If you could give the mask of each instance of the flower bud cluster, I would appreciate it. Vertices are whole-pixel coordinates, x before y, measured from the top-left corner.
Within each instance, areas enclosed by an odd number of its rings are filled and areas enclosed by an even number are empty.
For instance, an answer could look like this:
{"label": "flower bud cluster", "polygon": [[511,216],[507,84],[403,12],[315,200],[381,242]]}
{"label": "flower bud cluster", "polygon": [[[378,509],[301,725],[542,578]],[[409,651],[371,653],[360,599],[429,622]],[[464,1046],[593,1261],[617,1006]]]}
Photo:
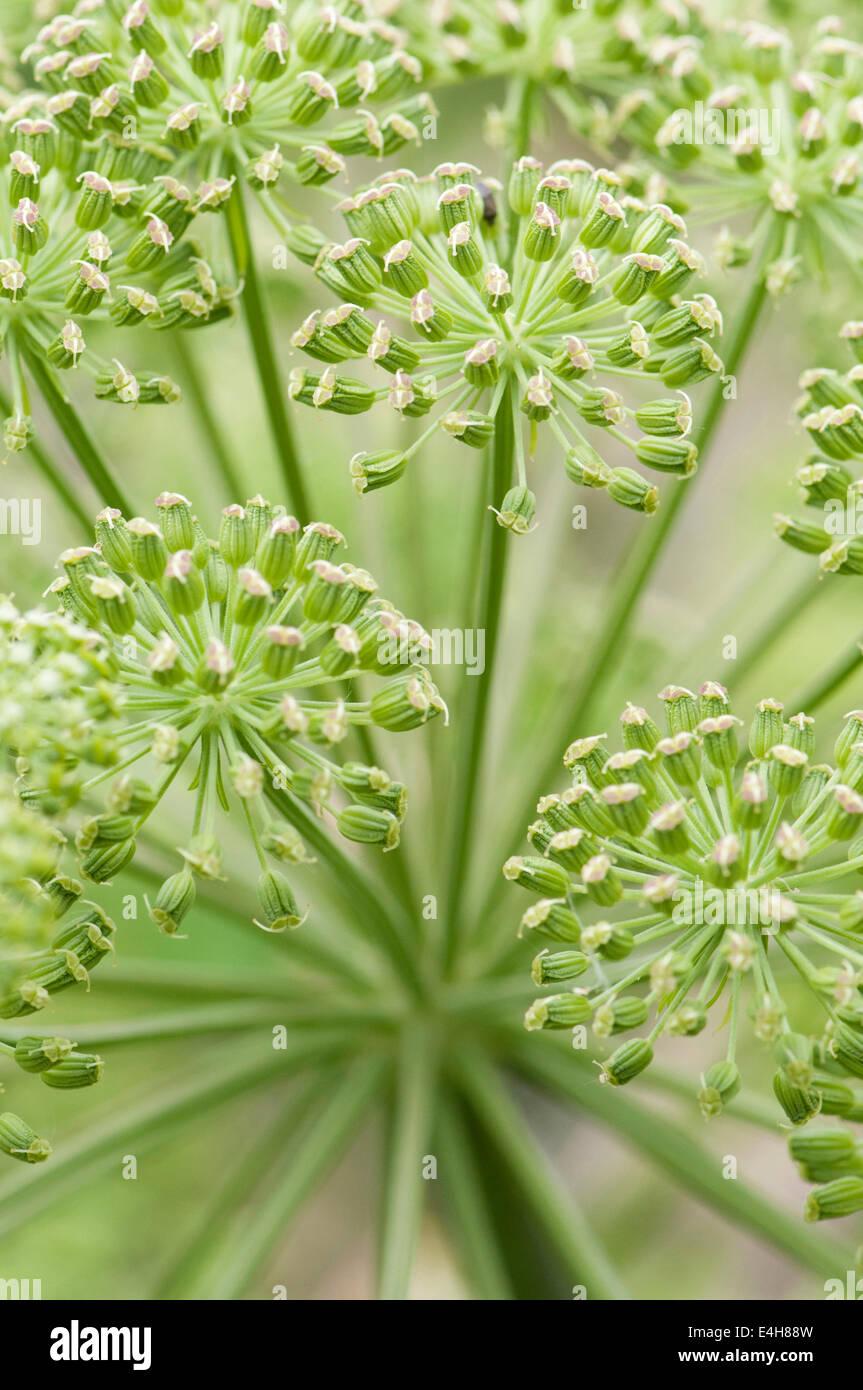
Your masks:
{"label": "flower bud cluster", "polygon": [[[159,330],[213,325],[231,314],[235,291],[215,267],[225,255],[217,245],[211,248],[213,219],[202,215],[221,206],[203,185],[194,190],[183,182],[169,153],[147,142],[112,131],[84,131],[78,139],[52,113],[52,100],[30,93],[6,108],[0,123],[0,196],[10,210],[10,231],[0,258],[0,324],[14,410],[3,426],[6,449],[23,450],[31,438],[28,377],[42,390],[45,374],[54,377],[54,390],[62,392],[59,375],[82,367],[93,380],[98,398],[125,405],[168,404],[180,399],[179,387],[159,368],[130,367],[128,328]],[[107,338],[91,324],[110,322],[111,335]]]}
{"label": "flower bud cluster", "polygon": [[[573,158],[547,167],[526,156],[513,165],[506,190],[465,162],[447,163],[421,179],[405,168],[384,175],[339,204],[349,236],[338,244],[307,228],[288,237],[289,245],[342,300],[338,308],[311,313],[293,335],[293,346],[313,361],[292,371],[289,390],[295,401],[317,410],[352,415],[383,405],[405,418],[428,419],[415,443],[401,451],[359,452],[350,461],[350,473],[360,494],[393,483],[435,430],[473,449],[484,446],[504,420],[515,436],[515,473],[497,511],[499,521],[516,532],[529,530],[536,503],[526,475],[543,425],[558,444],[569,478],[584,487],[604,489],[618,504],[650,514],[659,504],[659,489],[640,469],[684,479],[696,468],[689,389],[724,372],[714,345],[722,330],[722,317],[713,297],[696,292],[702,260],[688,243],[684,221],[664,204],[650,205],[626,193],[621,175]],[[377,378],[352,374],[354,362],[377,370]]]}
{"label": "flower bud cluster", "polygon": [[[59,557],[64,575],[53,587],[65,611],[102,634],[125,690],[122,758],[104,810],[82,822],[76,838],[81,874],[94,882],[110,881],[134,858],[138,833],[181,773],[192,772],[188,839],[179,849],[183,865],[162,886],[149,911],[161,930],[173,935],[194,903],[197,880],[224,878],[216,821],[219,809],[234,812],[247,825],[259,862],[259,924],[270,931],[298,925],[302,918],[284,873],[269,864],[303,861],[322,821],[349,840],[391,849],[398,844],[407,790],[381,769],[356,760],[358,727],[371,725],[397,732],[415,729],[446,709],[426,670],[432,639],[380,596],[373,576],[345,560],[345,537],[325,523],[301,523],[260,496],[224,508],[218,538],[208,538],[186,497],[165,491],[156,500],[157,522],[105,509],[96,520],[96,545],[68,550]],[[385,678],[366,699],[356,687],[374,676]],[[98,772],[87,785],[88,791],[107,779]]]}
{"label": "flower bud cluster", "polygon": [[25,52],[38,82],[50,93],[48,114],[65,132],[87,141],[114,134],[152,145],[162,156],[166,169],[185,179],[191,172],[205,180],[190,203],[211,211],[229,197],[237,168],[255,189],[266,192],[276,187],[282,172],[303,184],[322,184],[345,171],[345,155],[387,156],[421,135],[423,121],[435,112],[427,95],[417,93],[423,76],[422,64],[406,50],[404,31],[378,18],[369,0],[337,0],[286,5],[282,0],[188,1],[167,5],[154,0],[131,0],[131,4],[87,3],[45,25]]}
{"label": "flower bud cluster", "polygon": [[[712,1008],[727,1025],[725,1053],[702,1075],[697,1099],[706,1118],[718,1114],[742,1085],[736,1058],[738,1032],[747,1014],[751,1033],[772,1052],[777,1119],[796,1127],[820,1114],[863,1121],[863,935],[863,894],[853,883],[863,866],[863,712],[849,714],[835,744],[833,765],[815,762],[814,720],[799,712],[788,717],[777,699],[760,700],[742,747],[743,723],[733,713],[724,687],[709,681],[696,693],[672,684],[664,689],[665,733],[644,708],[628,704],[621,717],[623,751],[611,753],[604,734],[578,739],[563,756],[573,780],[567,791],[542,798],[529,831],[530,853],[507,860],[503,876],[538,896],[522,917],[521,933],[540,947],[531,967],[535,982],[549,988],[526,1013],[528,1029],[575,1029],[574,1046],[583,1046],[587,1025],[608,1049],[600,1079],[622,1085],[649,1066],[662,1035],[696,1035],[706,1029]],[[817,1014],[795,1016],[800,983],[817,1004]]]}
{"label": "flower bud cluster", "polygon": [[808,369],[800,378],[801,393],[795,411],[816,450],[796,472],[794,479],[801,501],[809,507],[809,518],[805,520],[782,513],[774,514],[775,533],[787,544],[806,554],[818,557],[819,573],[863,575],[863,373],[863,322],[847,321],[838,335],[853,355],[853,365],[845,372],[823,367]]}
{"label": "flower bud cluster", "polygon": [[863,213],[861,146],[863,139],[863,47],[833,14],[821,19],[802,47],[786,31],[753,19],[711,21],[704,12],[688,32],[642,37],[627,13],[616,18],[618,33],[641,52],[641,74],[637,88],[629,86],[603,125],[604,138],[623,137],[672,174],[685,174],[687,201],[717,220],[741,216],[750,218],[744,235],[722,229],[716,255],[725,266],[745,265],[757,247],[766,248],[763,271],[767,291],[778,296],[803,277],[822,273],[833,257],[841,262],[853,256]]}
{"label": "flower bud cluster", "polygon": [[111,767],[119,757],[116,739],[119,702],[115,664],[105,638],[69,614],[37,610],[21,613],[9,597],[0,596],[0,745],[17,773],[16,792],[23,802],[36,804],[45,814],[61,814],[77,801],[84,775],[82,763]]}

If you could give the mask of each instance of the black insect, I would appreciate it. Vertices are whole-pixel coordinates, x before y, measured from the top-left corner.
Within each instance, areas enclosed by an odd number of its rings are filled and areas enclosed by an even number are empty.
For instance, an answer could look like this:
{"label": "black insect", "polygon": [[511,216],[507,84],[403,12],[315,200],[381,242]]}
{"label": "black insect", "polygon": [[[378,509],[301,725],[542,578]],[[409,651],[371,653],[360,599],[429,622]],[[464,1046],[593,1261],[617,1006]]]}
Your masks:
{"label": "black insect", "polygon": [[482,221],[492,227],[496,221],[498,213],[496,200],[492,189],[482,181],[478,181],[476,185],[477,190],[482,200]]}

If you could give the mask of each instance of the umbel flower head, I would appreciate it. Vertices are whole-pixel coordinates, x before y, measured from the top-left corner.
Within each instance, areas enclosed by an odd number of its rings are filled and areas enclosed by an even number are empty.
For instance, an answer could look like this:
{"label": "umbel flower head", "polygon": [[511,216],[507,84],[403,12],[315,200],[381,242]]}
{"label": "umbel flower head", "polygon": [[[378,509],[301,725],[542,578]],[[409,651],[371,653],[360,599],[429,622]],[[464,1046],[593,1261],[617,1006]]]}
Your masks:
{"label": "umbel flower head", "polygon": [[[532,852],[508,860],[503,875],[538,896],[522,917],[522,934],[538,943],[532,978],[549,990],[527,1011],[527,1028],[575,1029],[574,1045],[583,1047],[586,1025],[608,1050],[599,1079],[618,1087],[648,1068],[661,1035],[692,1036],[704,1031],[714,1004],[728,1040],[701,1078],[698,1097],[704,1117],[717,1116],[742,1085],[736,1058],[738,1032],[745,1028],[773,1054],[776,1118],[797,1128],[819,1114],[863,1121],[863,965],[863,892],[855,890],[853,876],[863,868],[863,712],[850,714],[836,740],[833,765],[814,763],[814,721],[802,712],[787,717],[780,701],[759,701],[741,761],[740,726],[722,686],[708,681],[697,694],[674,684],[664,689],[665,733],[645,709],[628,703],[621,717],[623,750],[612,754],[603,734],[578,739],[563,756],[573,780],[565,791],[542,798],[528,836]],[[825,1216],[863,1209],[861,1189],[843,1212],[810,1205],[806,1213]],[[815,1011],[795,1012],[800,983]]]}
{"label": "umbel flower head", "polygon": [[737,215],[748,216],[751,224],[743,237],[724,229],[717,245],[717,255],[724,265],[745,264],[756,246],[767,248],[765,280],[770,293],[781,294],[804,274],[822,275],[833,262],[856,261],[863,219],[859,144],[863,138],[863,45],[844,34],[842,21],[834,15],[820,20],[807,45],[800,51],[787,32],[755,20],[728,21],[675,36],[641,39],[628,14],[616,20],[629,42],[641,45],[645,81],[622,95],[611,119],[611,135],[620,135],[684,176],[681,196],[705,218],[724,221]]}
{"label": "umbel flower head", "polygon": [[611,18],[623,9],[623,0],[591,0],[590,4],[548,4],[541,9],[519,0],[401,0],[398,17],[411,35],[411,46],[426,66],[436,84],[476,76],[530,77],[554,99],[560,93],[595,93],[642,70],[645,41],[650,38],[704,30],[702,7],[694,0],[676,0],[672,3],[628,5],[617,24]]}
{"label": "umbel flower head", "polygon": [[[535,505],[526,471],[541,425],[558,441],[568,475],[579,485],[605,489],[617,503],[650,514],[659,504],[658,488],[636,467],[610,465],[602,454],[602,434],[630,451],[633,465],[685,479],[696,467],[696,449],[688,438],[692,416],[688,388],[723,371],[713,344],[721,332],[722,318],[712,297],[695,292],[702,261],[686,240],[685,222],[663,205],[650,206],[624,193],[619,175],[578,160],[559,161],[548,168],[526,156],[513,167],[506,192],[468,163],[444,163],[427,179],[402,169],[381,177],[340,204],[348,236],[336,245],[306,229],[294,231],[290,244],[344,302],[310,315],[293,336],[293,346],[314,360],[315,366],[292,371],[289,390],[294,399],[314,409],[356,414],[381,405],[409,418],[430,417],[420,437],[404,452],[357,452],[349,467],[361,493],[398,480],[413,455],[438,428],[470,448],[486,445],[506,413],[512,417],[517,473],[499,507],[500,522],[519,532],[529,529]],[[346,374],[344,365],[363,360],[386,374],[381,384]]]}
{"label": "umbel flower head", "polygon": [[[305,860],[307,838],[319,836],[318,817],[350,840],[392,850],[398,843],[407,790],[381,769],[339,755],[354,728],[367,724],[398,732],[416,728],[446,709],[425,667],[432,642],[426,633],[380,597],[373,576],[345,560],[346,540],[334,527],[318,522],[306,526],[259,496],[224,509],[218,539],[208,539],[185,496],[165,491],[156,500],[157,522],[105,509],[96,520],[96,545],[68,550],[59,557],[64,574],[52,587],[65,610],[103,635],[110,647],[117,678],[126,688],[121,758],[104,812],[88,817],[76,834],[81,874],[90,881],[110,881],[134,858],[137,835],[176,779],[186,778],[191,792],[186,843],[179,847],[182,863],[151,903],[151,917],[166,933],[174,933],[194,902],[196,877],[224,878],[216,823],[219,810],[240,809],[260,861],[259,924],[270,931],[295,926],[303,919],[286,876],[269,864]],[[386,677],[367,700],[353,688],[356,677]],[[111,775],[110,769],[89,779],[88,791]]]}
{"label": "umbel flower head", "polygon": [[[0,325],[14,411],[4,424],[5,448],[24,450],[32,434],[28,377],[42,389],[44,375],[71,372],[81,368],[91,376],[99,399],[132,406],[170,403],[180,398],[179,387],[157,367],[146,370],[137,364],[143,333],[129,334],[129,329],[193,328],[213,324],[230,314],[234,290],[225,286],[203,237],[210,205],[204,191],[193,194],[174,177],[160,150],[106,133],[86,142],[72,137],[46,113],[51,103],[29,95],[4,111],[0,144],[2,196],[8,207],[8,221],[0,258]],[[97,322],[111,323],[109,335],[90,327]],[[155,338],[148,349],[157,362],[161,351]]]}
{"label": "umbel flower head", "polygon": [[[96,904],[84,901],[82,884],[61,873],[60,860],[65,840],[39,806],[56,813],[65,810],[79,795],[82,758],[109,765],[117,756],[112,734],[116,695],[106,675],[109,664],[105,645],[100,637],[59,614],[19,613],[8,598],[0,600],[0,745],[6,762],[14,762],[18,777],[0,773],[0,1053],[53,1088],[69,1089],[94,1084],[102,1074],[100,1058],[76,1051],[70,1040],[7,1032],[3,1020],[18,1020],[49,1007],[53,995],[76,984],[89,987],[90,972],[111,952],[115,927]],[[0,1151],[25,1162],[38,1162],[50,1155],[50,1147],[17,1114],[0,1113]]]}
{"label": "umbel flower head", "polygon": [[820,574],[863,574],[863,517],[860,510],[863,497],[863,322],[849,321],[842,326],[839,337],[853,353],[854,365],[844,372],[822,367],[807,369],[800,378],[801,395],[795,411],[816,449],[794,475],[800,499],[810,508],[806,521],[783,513],[774,515],[775,531],[786,544],[809,555],[817,556]]}
{"label": "umbel flower head", "polygon": [[111,679],[115,669],[106,639],[66,614],[36,610],[21,613],[10,597],[0,596],[0,748],[17,773],[16,793],[26,805],[37,805],[45,814],[61,815],[79,799],[84,762],[110,768],[119,757],[116,739],[120,692]]}
{"label": "umbel flower head", "polygon": [[[89,988],[90,973],[112,954],[115,925],[95,903],[84,901],[82,884],[57,872],[60,845],[55,831],[52,850],[47,842],[51,829],[33,809],[22,807],[13,794],[5,805],[0,826],[0,896],[4,917],[0,946],[0,1055],[10,1058],[22,1072],[37,1076],[49,1087],[66,1090],[87,1087],[99,1081],[104,1070],[101,1057],[76,1050],[73,1040],[32,1031],[7,1030],[3,1021],[27,1018],[49,1008],[54,995],[79,984]],[[0,1114],[0,1152],[24,1162],[35,1163],[50,1157],[51,1147],[18,1114],[8,1112]],[[19,935],[9,943],[9,926],[20,928],[23,921],[43,938],[40,946],[33,941],[26,950]],[[13,846],[19,856],[16,865],[9,862]]]}
{"label": "umbel flower head", "polygon": [[404,50],[404,33],[376,17],[368,0],[338,0],[326,6],[310,0],[297,4],[274,0],[158,2],[134,0],[129,4],[84,0],[73,16],[61,15],[44,27],[26,52],[37,80],[50,95],[49,116],[84,140],[114,131],[132,142],[150,142],[162,155],[168,172],[178,180],[205,179],[194,200],[212,208],[227,198],[238,169],[257,190],[274,189],[283,171],[302,184],[322,184],[345,170],[343,155],[388,155],[421,135],[423,122],[435,115],[432,103],[416,90],[422,78],[422,65]]}

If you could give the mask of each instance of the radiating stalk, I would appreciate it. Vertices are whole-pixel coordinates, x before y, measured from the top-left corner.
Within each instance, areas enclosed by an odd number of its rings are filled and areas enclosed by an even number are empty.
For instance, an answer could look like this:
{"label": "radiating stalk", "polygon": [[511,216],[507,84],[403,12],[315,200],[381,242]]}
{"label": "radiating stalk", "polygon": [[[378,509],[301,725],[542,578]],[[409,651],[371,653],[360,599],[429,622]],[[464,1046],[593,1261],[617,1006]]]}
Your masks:
{"label": "radiating stalk", "polygon": [[[451,974],[457,951],[461,923],[460,906],[482,766],[491,688],[495,670],[507,557],[512,538],[504,528],[497,525],[489,515],[483,545],[482,565],[467,573],[471,585],[477,572],[482,576],[481,598],[475,624],[477,630],[484,631],[485,668],[481,676],[465,683],[465,696],[460,714],[462,732],[455,769],[454,790],[460,799],[453,820],[453,835],[445,910],[443,963],[445,972]],[[512,474],[514,449],[514,400],[511,387],[502,394],[495,419],[488,498],[488,505],[497,506],[509,486]]]}
{"label": "radiating stalk", "polygon": [[326,1177],[369,1113],[381,1081],[384,1064],[380,1059],[365,1057],[345,1068],[324,1093],[318,1113],[305,1121],[284,1157],[283,1168],[271,1187],[247,1212],[226,1257],[202,1271],[202,1283],[196,1289],[197,1296],[215,1300],[234,1300],[243,1294],[272,1247],[282,1240],[291,1221],[301,1206]]}
{"label": "radiating stalk", "polygon": [[636,1150],[666,1172],[673,1182],[707,1204],[713,1211],[741,1225],[747,1232],[757,1234],[821,1277],[843,1277],[846,1270],[853,1267],[853,1253],[834,1240],[813,1232],[799,1217],[780,1210],[739,1181],[726,1181],[715,1156],[705,1152],[682,1127],[649,1111],[611,1087],[585,1081],[585,1068],[574,1061],[571,1055],[537,1038],[522,1038],[514,1046],[512,1056],[520,1071],[543,1089],[551,1091],[619,1132]]}
{"label": "radiating stalk", "polygon": [[143,1088],[124,1105],[115,1104],[79,1134],[69,1136],[47,1162],[35,1169],[23,1165],[0,1180],[0,1234],[4,1234],[31,1219],[35,1214],[72,1191],[78,1191],[84,1183],[136,1143],[138,1155],[143,1144],[158,1142],[160,1133],[177,1121],[185,1131],[191,1122],[231,1098],[286,1075],[291,1069],[321,1058],[344,1046],[342,1035],[336,1042],[319,1037],[289,1040],[289,1049],[276,1053],[258,1038],[242,1044],[234,1041],[220,1049],[211,1048],[206,1056],[206,1071],[168,1085],[150,1077]]}
{"label": "radiating stalk", "polygon": [[407,1299],[427,1188],[422,1169],[432,1125],[437,1068],[437,1043],[428,1027],[419,1025],[406,1031],[400,1045],[396,1068],[395,1090],[390,1109],[387,1156],[384,1172],[378,1260],[378,1296],[383,1300]]}
{"label": "radiating stalk", "polygon": [[[594,711],[605,714],[604,700],[619,672],[627,635],[639,600],[694,486],[694,478],[666,490],[667,494],[656,516],[646,520],[639,539],[628,552],[613,589],[610,606],[586,654],[578,651],[575,679],[572,669],[566,672],[557,704],[560,714],[548,761],[539,763],[540,774],[523,804],[533,806],[557,775],[564,746],[579,733],[590,733],[587,724]],[[768,298],[763,272],[772,247],[770,243],[758,268],[724,355],[725,376],[737,375]],[[725,389],[722,378],[713,384],[697,438],[702,463],[722,415]]]}
{"label": "radiating stalk", "polygon": [[442,1096],[439,1101],[433,1146],[439,1156],[442,1198],[451,1222],[451,1238],[461,1257],[472,1291],[478,1299],[488,1301],[513,1299],[513,1292],[503,1257],[498,1247],[493,1222],[488,1209],[485,1186],[488,1176],[478,1165],[462,1116],[454,1098]]}
{"label": "radiating stalk", "polygon": [[[39,441],[33,438],[27,445],[27,457],[44,475],[66,509],[81,525],[88,539],[92,537],[93,520],[71,488],[60,470],[49,457]],[[4,390],[0,387],[0,411],[7,416],[12,414],[13,407],[10,399]]]}
{"label": "radiating stalk", "polygon": [[61,433],[97,494],[100,508],[106,506],[118,508],[129,518],[134,512],[121,487],[117,484],[97,447],[68,397],[58,384],[55,376],[38,354],[25,345],[24,350],[30,372]]}
{"label": "radiating stalk", "polygon": [[[470,1104],[506,1160],[534,1216],[562,1260],[573,1285],[584,1284],[590,1300],[626,1300],[629,1296],[610,1258],[588,1222],[554,1172],[544,1152],[532,1137],[526,1118],[510,1098],[501,1080],[501,1074],[476,1052],[464,1056],[459,1075],[460,1085]],[[569,1290],[562,1291],[562,1296],[569,1296]]]}
{"label": "radiating stalk", "polygon": [[235,267],[243,282],[243,290],[240,301],[246,322],[250,343],[257,367],[267,415],[287,495],[286,499],[304,522],[312,519],[310,504],[302,474],[291,425],[285,407],[285,394],[280,379],[269,321],[264,304],[261,285],[251,244],[246,210],[243,198],[243,181],[239,171],[233,195],[227,202],[227,223]]}
{"label": "radiating stalk", "polygon": [[275,1120],[264,1129],[249,1152],[243,1152],[240,1162],[231,1167],[227,1181],[214,1184],[191,1238],[171,1264],[155,1294],[157,1301],[187,1299],[205,1290],[208,1272],[229,1260],[232,1240],[240,1238],[247,1219],[249,1206],[272,1165],[282,1156],[297,1128],[306,1118],[310,1104],[319,1093],[322,1082],[331,1082],[330,1072],[312,1072],[299,1080],[279,1110]]}

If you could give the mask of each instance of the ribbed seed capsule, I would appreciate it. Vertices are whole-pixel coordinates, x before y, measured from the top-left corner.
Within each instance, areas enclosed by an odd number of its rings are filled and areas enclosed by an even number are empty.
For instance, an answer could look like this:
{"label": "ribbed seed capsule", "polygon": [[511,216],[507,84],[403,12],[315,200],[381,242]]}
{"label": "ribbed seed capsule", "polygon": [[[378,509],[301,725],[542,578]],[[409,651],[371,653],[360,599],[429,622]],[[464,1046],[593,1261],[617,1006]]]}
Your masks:
{"label": "ribbed seed capsule", "polygon": [[304,919],[297,906],[296,900],[287,879],[282,873],[272,870],[266,870],[259,877],[257,887],[258,901],[263,920],[255,923],[265,930],[276,933],[299,926]]}
{"label": "ribbed seed capsule", "polygon": [[51,1145],[45,1140],[40,1138],[24,1120],[10,1112],[4,1112],[0,1117],[0,1151],[23,1162],[32,1163],[42,1162],[52,1155]]}
{"label": "ribbed seed capsule", "polygon": [[37,1073],[44,1071],[56,1065],[72,1053],[74,1045],[69,1039],[55,1037],[27,1036],[16,1041],[14,1060],[19,1067],[26,1072]]}
{"label": "ribbed seed capsule", "polygon": [[863,1210],[863,1177],[840,1177],[821,1187],[814,1188],[807,1196],[804,1208],[804,1219],[809,1222],[843,1217]]}
{"label": "ribbed seed capsule", "polygon": [[649,1009],[646,1000],[636,996],[619,996],[607,1002],[595,1011],[592,1025],[594,1034],[600,1038],[610,1037],[643,1025],[647,1020]]}
{"label": "ribbed seed capsule", "polygon": [[578,978],[589,968],[589,959],[583,952],[572,950],[551,953],[546,948],[534,958],[531,968],[531,976],[537,986]]}
{"label": "ribbed seed capsule", "polygon": [[358,805],[352,805],[340,811],[337,818],[337,829],[347,839],[361,843],[382,845],[385,851],[393,849],[399,844],[400,830],[398,818],[390,812],[378,807]]}
{"label": "ribbed seed capsule", "polygon": [[771,747],[769,762],[769,777],[778,797],[786,797],[794,795],[801,783],[808,761],[806,753],[779,742]]}
{"label": "ribbed seed capsule", "polygon": [[94,1055],[73,1052],[54,1066],[39,1073],[41,1081],[51,1088],[64,1090],[79,1089],[96,1084],[102,1077],[104,1070],[104,1064],[101,1058]]}
{"label": "ribbed seed capsule", "polygon": [[531,891],[539,893],[544,897],[564,897],[569,888],[569,877],[564,869],[539,856],[513,856],[503,865],[503,874],[508,881],[518,883]]}
{"label": "ribbed seed capsule", "polygon": [[698,1095],[699,1104],[704,1118],[712,1118],[721,1113],[725,1105],[735,1097],[740,1090],[742,1079],[738,1067],[733,1062],[725,1061],[713,1064],[704,1075],[702,1087]]}
{"label": "ribbed seed capsule", "polygon": [[543,899],[531,906],[524,914],[521,920],[520,935],[527,933],[533,934],[553,940],[578,945],[581,939],[581,927],[576,915],[564,900]]}
{"label": "ribbed seed capsule", "polygon": [[148,912],[151,919],[160,930],[167,935],[175,935],[181,923],[194,904],[196,893],[194,878],[190,870],[186,868],[164,880],[152,905],[148,904]]}
{"label": "ribbed seed capsule", "polygon": [[585,1022],[591,1017],[592,1007],[584,997],[573,994],[560,994],[545,997],[534,1002],[525,1014],[524,1025],[528,1031],[544,1029],[568,1029]]}
{"label": "ribbed seed capsule", "polygon": [[773,1081],[774,1094],[790,1123],[795,1126],[804,1124],[820,1112],[822,1103],[821,1093],[813,1087],[798,1087],[791,1082],[785,1072],[780,1071],[775,1074]]}
{"label": "ribbed seed capsule", "polygon": [[647,1039],[635,1039],[623,1044],[605,1061],[600,1076],[600,1080],[614,1086],[625,1085],[648,1067],[653,1059],[653,1050]]}

